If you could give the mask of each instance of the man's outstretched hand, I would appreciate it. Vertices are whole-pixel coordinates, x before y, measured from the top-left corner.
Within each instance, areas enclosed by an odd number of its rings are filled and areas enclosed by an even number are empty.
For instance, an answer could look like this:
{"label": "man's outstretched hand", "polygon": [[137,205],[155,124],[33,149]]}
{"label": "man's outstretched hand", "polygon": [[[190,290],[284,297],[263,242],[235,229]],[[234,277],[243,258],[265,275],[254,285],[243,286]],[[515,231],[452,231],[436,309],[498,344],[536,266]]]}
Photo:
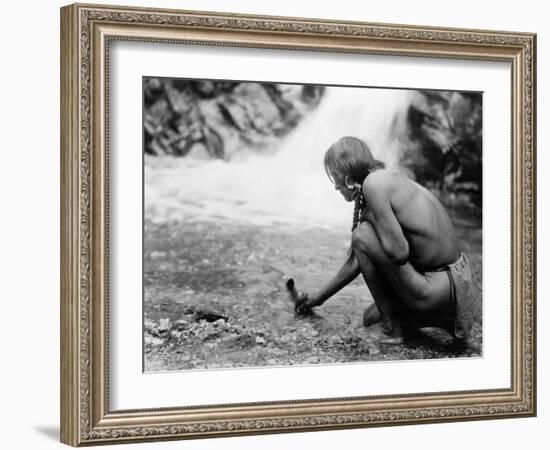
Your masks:
{"label": "man's outstretched hand", "polygon": [[289,293],[290,298],[294,304],[294,309],[297,314],[302,315],[311,315],[313,307],[319,304],[314,297],[305,293],[299,294],[298,293],[293,279],[291,278],[286,281],[286,287]]}
{"label": "man's outstretched hand", "polygon": [[312,314],[312,307],[311,302],[308,295],[306,293],[302,293],[297,299],[295,305],[295,311],[297,314],[304,315],[308,315]]}

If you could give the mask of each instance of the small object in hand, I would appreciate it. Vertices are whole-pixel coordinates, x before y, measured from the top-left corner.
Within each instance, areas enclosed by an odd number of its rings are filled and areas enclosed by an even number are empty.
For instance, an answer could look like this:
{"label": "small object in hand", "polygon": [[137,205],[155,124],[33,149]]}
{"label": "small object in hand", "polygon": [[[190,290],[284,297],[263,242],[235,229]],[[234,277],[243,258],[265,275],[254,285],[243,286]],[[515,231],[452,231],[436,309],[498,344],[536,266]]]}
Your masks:
{"label": "small object in hand", "polygon": [[289,295],[290,299],[293,303],[295,312],[300,315],[309,315],[313,314],[312,309],[307,303],[308,297],[306,293],[298,294],[295,285],[293,278],[287,280],[286,285]]}
{"label": "small object in hand", "polygon": [[312,307],[307,304],[307,303],[309,299],[308,295],[304,293],[302,293],[298,298],[298,299],[295,306],[295,312],[300,315],[311,315],[313,314]]}

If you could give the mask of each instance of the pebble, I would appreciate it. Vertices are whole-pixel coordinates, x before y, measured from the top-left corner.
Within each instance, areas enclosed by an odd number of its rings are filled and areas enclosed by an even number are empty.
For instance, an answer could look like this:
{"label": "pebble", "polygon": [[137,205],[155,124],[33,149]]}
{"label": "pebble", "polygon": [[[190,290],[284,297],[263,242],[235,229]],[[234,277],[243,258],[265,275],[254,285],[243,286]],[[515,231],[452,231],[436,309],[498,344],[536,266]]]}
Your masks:
{"label": "pebble", "polygon": [[146,344],[152,345],[156,346],[161,345],[165,342],[162,339],[155,337],[147,335],[146,335],[144,339],[145,343]]}
{"label": "pebble", "polygon": [[164,319],[160,319],[159,326],[159,331],[165,331],[169,329],[170,327],[170,319],[168,318],[162,318]]}

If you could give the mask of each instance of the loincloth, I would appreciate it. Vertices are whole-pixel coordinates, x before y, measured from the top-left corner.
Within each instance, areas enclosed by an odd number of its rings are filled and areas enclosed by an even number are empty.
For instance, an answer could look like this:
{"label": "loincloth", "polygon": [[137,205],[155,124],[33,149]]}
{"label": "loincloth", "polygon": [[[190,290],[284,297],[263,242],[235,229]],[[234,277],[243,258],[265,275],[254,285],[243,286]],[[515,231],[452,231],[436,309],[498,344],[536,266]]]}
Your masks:
{"label": "loincloth", "polygon": [[463,252],[457,261],[449,265],[444,268],[449,277],[451,290],[451,297],[452,307],[454,311],[454,323],[451,330],[456,338],[463,339],[467,338],[471,330],[475,320],[480,315],[481,309],[481,290],[475,279],[469,259]]}

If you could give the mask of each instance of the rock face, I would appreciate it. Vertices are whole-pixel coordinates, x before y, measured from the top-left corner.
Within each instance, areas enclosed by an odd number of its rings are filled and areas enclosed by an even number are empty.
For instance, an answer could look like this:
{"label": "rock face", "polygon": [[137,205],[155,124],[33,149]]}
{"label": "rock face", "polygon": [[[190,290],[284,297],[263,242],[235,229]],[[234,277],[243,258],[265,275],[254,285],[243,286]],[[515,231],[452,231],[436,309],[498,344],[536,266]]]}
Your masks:
{"label": "rock face", "polygon": [[265,83],[185,80],[161,78],[145,78],[143,87],[144,95],[144,136],[145,152],[155,155],[168,154],[177,156],[196,155],[213,158],[230,159],[243,148],[266,152],[272,150],[281,137],[298,124],[302,117],[319,103],[325,87],[312,85],[288,85]]}

